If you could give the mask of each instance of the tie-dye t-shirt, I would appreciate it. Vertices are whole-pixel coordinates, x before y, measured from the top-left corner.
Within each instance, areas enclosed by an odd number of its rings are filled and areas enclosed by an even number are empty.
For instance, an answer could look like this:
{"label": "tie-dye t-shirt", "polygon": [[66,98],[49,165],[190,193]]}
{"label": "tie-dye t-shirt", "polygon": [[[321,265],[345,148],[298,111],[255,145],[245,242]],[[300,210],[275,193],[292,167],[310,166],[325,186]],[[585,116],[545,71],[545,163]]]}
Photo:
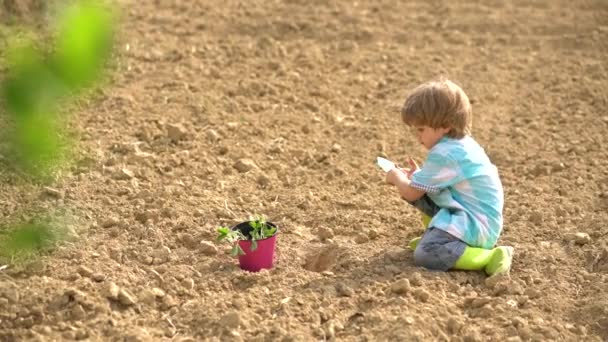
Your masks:
{"label": "tie-dye t-shirt", "polygon": [[444,137],[429,151],[427,158],[420,169],[412,175],[411,183],[412,187],[426,192],[429,197],[441,209],[431,220],[429,226],[443,230],[460,239],[472,247],[491,248],[495,245],[502,230],[503,220],[502,214],[504,201],[503,188],[496,168],[491,162],[482,147],[470,135],[460,139]]}

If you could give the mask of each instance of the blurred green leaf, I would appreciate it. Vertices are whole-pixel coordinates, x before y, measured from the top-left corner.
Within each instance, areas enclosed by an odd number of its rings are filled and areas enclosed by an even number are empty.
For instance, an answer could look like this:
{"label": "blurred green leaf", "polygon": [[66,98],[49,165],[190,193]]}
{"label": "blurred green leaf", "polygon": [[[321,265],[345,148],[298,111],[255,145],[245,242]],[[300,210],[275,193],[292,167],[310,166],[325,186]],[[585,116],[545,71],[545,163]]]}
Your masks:
{"label": "blurred green leaf", "polygon": [[50,225],[34,223],[28,223],[17,227],[9,231],[0,241],[0,255],[7,257],[13,257],[17,255],[28,255],[53,245],[59,238]]}
{"label": "blurred green leaf", "polygon": [[42,180],[51,174],[64,160],[64,148],[68,140],[62,138],[65,128],[57,113],[69,93],[75,93],[87,86],[92,85],[100,77],[110,53],[113,37],[113,18],[110,11],[89,1],[74,1],[59,18],[55,44],[49,53],[36,49],[33,39],[26,37],[9,37],[6,58],[8,69],[5,78],[0,85],[0,95],[4,101],[7,111],[11,116],[9,121],[11,125],[4,128],[9,132],[1,135],[10,139],[9,143],[14,154],[14,158],[30,175]]}
{"label": "blurred green leaf", "polygon": [[82,1],[67,10],[64,17],[60,20],[55,53],[52,57],[52,66],[59,77],[65,82],[67,86],[75,90],[88,85],[98,77],[110,53],[113,37],[113,20],[111,14],[100,6],[87,1]]}
{"label": "blurred green leaf", "polygon": [[59,163],[62,159],[62,145],[58,127],[58,121],[54,114],[33,114],[28,116],[18,118],[15,123],[14,139],[13,139],[18,155],[18,160],[21,164],[30,174],[39,175]]}
{"label": "blurred green leaf", "polygon": [[45,64],[41,55],[30,43],[23,43],[19,45],[10,47],[8,53],[7,60],[9,67],[9,74],[2,87],[3,96],[6,100],[7,108],[11,114],[20,117],[31,115],[42,110],[52,110],[56,103],[57,99],[64,91],[61,83]]}

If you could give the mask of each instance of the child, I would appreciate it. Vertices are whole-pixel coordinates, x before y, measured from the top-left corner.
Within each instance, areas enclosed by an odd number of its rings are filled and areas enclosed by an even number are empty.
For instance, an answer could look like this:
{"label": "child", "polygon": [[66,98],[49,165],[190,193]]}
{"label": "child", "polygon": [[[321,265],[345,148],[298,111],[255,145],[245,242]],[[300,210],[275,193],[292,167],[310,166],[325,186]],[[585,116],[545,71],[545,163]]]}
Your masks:
{"label": "child", "polygon": [[387,173],[386,180],[389,184],[395,185],[402,198],[423,212],[430,220],[423,236],[410,242],[410,248],[415,249],[414,256],[415,265],[434,270],[446,271],[450,269],[467,270],[483,270],[490,276],[509,273],[513,251],[512,247],[494,247],[502,230],[503,190],[496,167],[492,164],[482,148],[470,135],[472,116],[469,99],[460,87],[448,80],[442,79],[418,86],[407,99],[401,112],[403,122],[412,128],[419,141],[428,151],[426,160],[420,169],[410,158],[410,169],[394,168]]}

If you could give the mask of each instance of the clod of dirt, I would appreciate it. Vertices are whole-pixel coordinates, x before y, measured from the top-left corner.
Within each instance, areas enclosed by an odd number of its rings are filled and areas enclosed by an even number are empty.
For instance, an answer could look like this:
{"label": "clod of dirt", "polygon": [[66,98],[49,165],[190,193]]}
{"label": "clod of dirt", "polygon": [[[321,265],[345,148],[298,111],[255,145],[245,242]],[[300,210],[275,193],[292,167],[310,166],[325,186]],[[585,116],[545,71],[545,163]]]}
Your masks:
{"label": "clod of dirt", "polygon": [[267,188],[270,183],[270,178],[264,174],[262,174],[257,178],[257,183],[263,188]]}
{"label": "clod of dirt", "polygon": [[358,244],[361,244],[369,242],[369,236],[363,233],[358,233],[355,237],[354,241]]}
{"label": "clod of dirt", "polygon": [[83,265],[80,265],[77,271],[81,276],[90,278],[93,274],[93,271],[89,268]]}
{"label": "clod of dirt", "polygon": [[320,227],[317,231],[317,234],[322,241],[333,238],[334,237],[334,233],[332,229],[324,227]]}
{"label": "clod of dirt", "polygon": [[146,162],[154,160],[154,155],[150,153],[137,151],[139,152],[137,152],[129,156],[128,159],[131,163],[138,164],[145,164]]}
{"label": "clod of dirt", "polygon": [[206,133],[207,139],[213,142],[215,142],[221,139],[221,138],[220,134],[216,131],[212,129],[208,129]]}
{"label": "clod of dirt", "polygon": [[86,317],[86,312],[81,305],[74,305],[70,311],[70,314],[71,318],[78,320],[80,320]]}
{"label": "clod of dirt", "polygon": [[5,284],[0,283],[0,298],[6,298],[9,302],[14,303],[18,302],[20,297],[19,293],[16,288],[11,285],[10,286],[8,282],[4,283]]}
{"label": "clod of dirt", "polygon": [[145,290],[141,291],[138,298],[140,302],[145,304],[150,305],[154,304],[156,300],[156,297],[152,291],[153,290],[147,289],[143,289]]}
{"label": "clod of dirt", "polygon": [[233,166],[235,169],[241,173],[245,173],[257,167],[253,160],[245,158],[244,159],[240,159],[236,161],[236,162]]}
{"label": "clod of dirt", "polygon": [[165,295],[163,298],[162,303],[160,308],[163,310],[168,310],[178,305],[178,303],[176,299],[170,295]]}
{"label": "clod of dirt", "polygon": [[167,135],[171,141],[176,142],[186,138],[187,131],[183,128],[183,126],[176,124],[167,124],[166,128],[167,130]]}
{"label": "clod of dirt", "polygon": [[63,198],[63,194],[60,190],[53,188],[47,186],[43,188],[43,194],[47,196],[53,197],[58,199]]}
{"label": "clod of dirt", "polygon": [[112,177],[117,180],[129,180],[133,178],[134,178],[134,173],[128,169],[124,168],[121,168],[114,173]]}
{"label": "clod of dirt", "polygon": [[119,220],[115,218],[111,217],[109,218],[108,218],[103,221],[102,220],[101,226],[104,228],[109,228],[115,226],[116,226],[119,224]]}
{"label": "clod of dirt", "polygon": [[236,329],[240,326],[241,322],[241,319],[238,313],[233,311],[228,313],[221,317],[219,321],[220,325],[228,329]]}
{"label": "clod of dirt", "polygon": [[401,279],[391,284],[390,289],[393,293],[400,294],[405,294],[411,291],[411,285],[409,279]]}
{"label": "clod of dirt", "polygon": [[150,289],[145,289],[140,293],[139,297],[139,301],[143,302],[141,303],[150,304],[148,305],[154,304],[157,298],[161,298],[165,297],[165,292],[162,290],[158,288],[154,288]]}
{"label": "clod of dirt", "polygon": [[135,217],[136,220],[143,224],[147,222],[148,221],[154,221],[158,220],[159,216],[159,212],[155,210],[146,210],[144,211],[136,214]]}
{"label": "clod of dirt", "polygon": [[452,334],[456,334],[459,333],[462,328],[464,324],[461,321],[454,317],[450,317],[447,322],[446,324],[448,332],[448,333]]}
{"label": "clod of dirt", "polygon": [[201,241],[199,247],[200,251],[205,255],[210,256],[215,255],[219,252],[218,251],[217,247],[212,243],[208,241]]}
{"label": "clod of dirt", "polygon": [[94,273],[90,278],[96,282],[101,282],[105,280],[106,276],[102,273]]}
{"label": "clod of dirt", "polygon": [[187,278],[183,280],[182,279],[181,285],[187,290],[192,290],[194,287],[194,280],[191,278]]}
{"label": "clod of dirt", "polygon": [[581,232],[579,232],[575,233],[569,234],[565,236],[566,241],[574,241],[575,244],[580,245],[584,245],[591,242],[591,238],[589,234]]}
{"label": "clod of dirt", "polygon": [[334,143],[331,148],[331,152],[336,153],[340,152],[342,149],[341,145],[340,145],[336,143]]}
{"label": "clod of dirt", "polygon": [[127,291],[123,289],[120,289],[117,296],[117,300],[122,304],[126,306],[130,306],[135,304],[136,300],[134,296]]}
{"label": "clod of dirt", "polygon": [[536,211],[531,214],[529,218],[530,222],[537,226],[542,224],[543,222],[543,216],[542,212],[538,211]]}
{"label": "clod of dirt", "polygon": [[430,296],[429,292],[422,288],[419,288],[413,291],[413,296],[419,300],[423,302],[427,302],[430,297]]}
{"label": "clod of dirt", "polygon": [[191,234],[187,233],[179,233],[177,237],[181,244],[185,246],[186,248],[190,249],[194,249],[199,245],[199,241]]}
{"label": "clod of dirt", "polygon": [[311,253],[307,256],[306,261],[304,268],[307,270],[315,272],[322,272],[330,269],[336,263],[339,252],[339,247],[335,245],[329,245],[319,249]]}
{"label": "clod of dirt", "polygon": [[423,279],[420,273],[416,272],[412,274],[412,275],[410,278],[410,283],[415,286],[422,286],[423,284]]}
{"label": "clod of dirt", "polygon": [[155,263],[163,263],[169,261],[171,253],[171,249],[167,246],[163,246],[155,250],[152,254],[153,259],[154,258]]}
{"label": "clod of dirt", "polygon": [[113,300],[117,300],[118,298],[119,292],[120,290],[118,286],[113,282],[108,282],[104,288],[103,291],[103,295],[107,298]]}
{"label": "clod of dirt", "polygon": [[336,292],[338,296],[347,297],[352,297],[355,293],[353,289],[347,285],[341,282],[339,283],[337,283],[335,287],[336,288]]}

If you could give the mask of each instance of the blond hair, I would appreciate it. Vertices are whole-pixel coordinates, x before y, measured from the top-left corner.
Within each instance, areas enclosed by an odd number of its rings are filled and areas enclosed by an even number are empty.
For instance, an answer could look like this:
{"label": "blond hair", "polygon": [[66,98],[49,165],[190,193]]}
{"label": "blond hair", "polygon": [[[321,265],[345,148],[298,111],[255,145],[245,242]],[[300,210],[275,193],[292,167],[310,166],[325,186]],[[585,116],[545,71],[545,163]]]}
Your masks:
{"label": "blond hair", "polygon": [[461,138],[471,133],[472,119],[472,114],[471,105],[468,97],[460,87],[451,81],[446,79],[441,79],[425,83],[415,88],[406,100],[401,112],[401,116],[404,123],[410,126],[416,125],[427,126],[434,128],[451,128],[447,135],[453,138]]}

